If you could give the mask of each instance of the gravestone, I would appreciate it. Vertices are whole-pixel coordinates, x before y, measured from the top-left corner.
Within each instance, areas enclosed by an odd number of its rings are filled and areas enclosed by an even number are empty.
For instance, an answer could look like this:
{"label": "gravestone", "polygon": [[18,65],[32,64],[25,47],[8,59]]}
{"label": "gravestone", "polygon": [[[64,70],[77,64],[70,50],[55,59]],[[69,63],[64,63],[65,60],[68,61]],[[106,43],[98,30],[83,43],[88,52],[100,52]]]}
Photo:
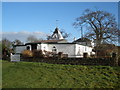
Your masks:
{"label": "gravestone", "polygon": [[20,54],[14,54],[13,56],[12,52],[10,57],[12,62],[19,62],[20,60]]}
{"label": "gravestone", "polygon": [[118,66],[118,58],[116,53],[112,53],[113,64],[114,66]]}

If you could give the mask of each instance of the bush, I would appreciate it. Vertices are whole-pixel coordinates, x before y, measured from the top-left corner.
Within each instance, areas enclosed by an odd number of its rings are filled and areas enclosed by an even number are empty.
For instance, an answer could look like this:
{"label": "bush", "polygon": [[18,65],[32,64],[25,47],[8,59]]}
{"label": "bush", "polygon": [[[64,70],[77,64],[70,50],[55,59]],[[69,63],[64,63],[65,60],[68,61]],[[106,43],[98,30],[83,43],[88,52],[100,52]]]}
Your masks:
{"label": "bush", "polygon": [[34,50],[33,53],[33,57],[37,58],[40,57],[38,58],[43,58],[44,56],[43,52],[41,51],[43,50]]}
{"label": "bush", "polygon": [[48,58],[53,57],[54,53],[53,52],[47,51],[44,50],[43,52],[46,58]]}
{"label": "bush", "polygon": [[12,50],[6,47],[2,47],[2,55],[1,53],[2,57],[3,60],[8,60],[9,62],[10,58],[10,53],[13,53],[10,51]]}
{"label": "bush", "polygon": [[33,52],[29,50],[25,50],[22,52],[22,56],[25,57],[33,57]]}

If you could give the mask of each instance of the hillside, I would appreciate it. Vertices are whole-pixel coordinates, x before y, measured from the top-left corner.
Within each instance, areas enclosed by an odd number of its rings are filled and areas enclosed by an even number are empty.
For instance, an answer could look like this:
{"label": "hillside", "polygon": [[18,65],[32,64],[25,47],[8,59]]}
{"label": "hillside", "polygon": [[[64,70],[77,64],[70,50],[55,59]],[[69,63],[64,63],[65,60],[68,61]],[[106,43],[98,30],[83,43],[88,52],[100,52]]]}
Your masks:
{"label": "hillside", "polygon": [[101,66],[91,66],[73,65],[62,65],[52,64],[33,62],[12,62],[2,61],[2,77],[3,83],[2,81],[3,88],[120,88],[120,82],[117,80],[120,79],[120,67]]}

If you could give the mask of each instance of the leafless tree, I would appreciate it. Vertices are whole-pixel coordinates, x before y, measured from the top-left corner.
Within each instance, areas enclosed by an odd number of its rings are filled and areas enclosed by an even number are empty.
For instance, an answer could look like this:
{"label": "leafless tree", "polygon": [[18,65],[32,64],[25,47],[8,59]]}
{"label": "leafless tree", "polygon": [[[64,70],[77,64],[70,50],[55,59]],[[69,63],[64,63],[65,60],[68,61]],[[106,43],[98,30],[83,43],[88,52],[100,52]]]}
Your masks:
{"label": "leafless tree", "polygon": [[40,41],[44,39],[40,38],[39,39],[36,37],[32,35],[30,35],[29,37],[28,35],[27,41],[32,42],[36,41]]}
{"label": "leafless tree", "polygon": [[17,39],[13,41],[14,45],[23,45],[23,43],[19,40]]}
{"label": "leafless tree", "polygon": [[73,23],[73,27],[74,26],[78,28],[81,28],[79,27],[83,26],[87,27],[88,31],[87,29],[85,36],[83,36],[94,40],[97,46],[98,45],[99,45],[103,43],[103,42],[112,43],[118,40],[118,28],[116,20],[114,15],[112,15],[112,14],[105,11],[97,10],[98,11],[93,11],[89,9],[86,9],[83,14],[83,15],[75,19],[77,20]]}
{"label": "leafless tree", "polygon": [[47,35],[47,40],[50,40],[51,38],[51,36],[49,35]]}
{"label": "leafless tree", "polygon": [[70,33],[68,33],[63,29],[62,28],[61,33],[63,37],[63,38],[67,38],[70,37]]}
{"label": "leafless tree", "polygon": [[31,35],[29,37],[28,35],[27,41],[31,42],[39,40],[35,37],[36,36]]}

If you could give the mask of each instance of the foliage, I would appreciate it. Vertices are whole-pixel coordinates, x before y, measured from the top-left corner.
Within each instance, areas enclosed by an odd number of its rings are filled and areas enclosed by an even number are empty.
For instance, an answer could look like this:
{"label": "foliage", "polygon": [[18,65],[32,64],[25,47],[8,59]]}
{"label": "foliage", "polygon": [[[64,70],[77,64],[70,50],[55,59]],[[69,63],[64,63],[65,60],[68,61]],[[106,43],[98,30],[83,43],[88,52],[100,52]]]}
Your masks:
{"label": "foliage", "polygon": [[2,43],[0,41],[0,58],[2,58]]}
{"label": "foliage", "polygon": [[11,48],[12,43],[7,39],[5,38],[3,39],[2,40],[2,47],[5,48]]}
{"label": "foliage", "polygon": [[18,62],[20,63],[12,62],[2,61],[2,80],[2,84],[3,88],[117,88],[115,89],[120,88],[120,81],[119,83],[120,75],[120,67],[101,66],[91,66],[73,65],[62,65],[50,64],[42,63],[24,62]]}
{"label": "foliage", "polygon": [[12,42],[8,41],[10,40],[4,39],[3,39],[1,44],[2,48],[2,58],[6,60],[8,60],[10,56],[11,55],[9,54],[14,52],[12,48]]}
{"label": "foliage", "polygon": [[97,56],[102,57],[111,57],[112,55],[112,53],[117,53],[117,47],[115,45],[111,44],[102,44],[98,46],[95,46],[94,48],[97,53]]}
{"label": "foliage", "polygon": [[[24,59],[28,61],[34,61],[38,60],[36,61],[41,61],[37,59],[43,59],[46,58],[53,57],[53,54],[55,53],[47,51],[43,50],[45,51],[39,50],[34,50],[32,51],[28,50],[24,50],[22,53],[22,57],[23,61]],[[27,60],[28,57],[29,60]],[[35,59],[37,60],[33,60]],[[29,58],[30,57],[32,58]]]}
{"label": "foliage", "polygon": [[85,10],[83,15],[77,18],[76,19],[75,23],[73,25],[76,27],[80,27],[80,28],[84,26],[89,28],[86,28],[86,30],[88,30],[85,36],[86,37],[90,38],[91,39],[95,40],[96,44],[97,45],[101,44],[105,42],[107,42],[111,43],[117,41],[118,35],[117,37],[118,33],[118,29],[116,20],[114,16],[110,13],[103,11],[99,10],[95,11],[89,10],[91,9],[87,9]]}
{"label": "foliage", "polygon": [[54,53],[49,51],[44,50],[43,52],[45,56],[45,57],[50,58],[48,57],[53,57]]}
{"label": "foliage", "polygon": [[38,58],[43,58],[44,56],[42,50],[34,50],[33,53],[33,57]]}
{"label": "foliage", "polygon": [[29,50],[25,50],[22,52],[22,56],[25,57],[33,57],[33,52]]}

